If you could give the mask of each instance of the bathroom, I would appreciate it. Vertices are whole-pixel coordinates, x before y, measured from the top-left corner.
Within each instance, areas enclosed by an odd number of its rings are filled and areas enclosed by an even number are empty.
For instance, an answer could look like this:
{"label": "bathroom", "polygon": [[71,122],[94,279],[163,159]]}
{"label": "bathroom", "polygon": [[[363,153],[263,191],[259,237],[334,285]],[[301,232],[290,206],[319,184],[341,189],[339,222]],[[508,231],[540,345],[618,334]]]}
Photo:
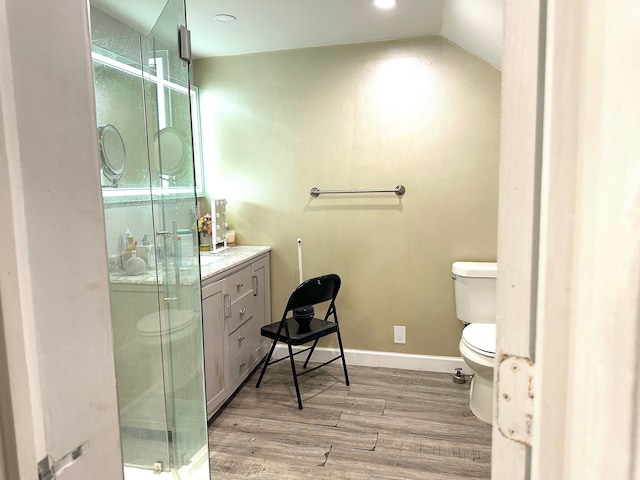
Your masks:
{"label": "bathroom", "polygon": [[[401,237],[398,238],[397,235],[402,235],[396,225],[391,226],[395,228],[390,228],[391,232],[387,235],[386,231],[379,234],[384,237],[386,241],[384,244],[377,244],[382,247],[375,251],[376,255],[385,258],[389,258],[397,260],[402,256],[402,251],[397,248],[398,244],[402,244],[403,238]],[[242,243],[243,227],[246,232],[250,232],[249,228],[248,221],[243,224],[241,209],[238,206],[238,210],[234,213],[234,206],[231,194],[229,194],[230,204],[229,212],[230,216],[230,220],[235,228],[237,228],[239,243]],[[314,266],[315,256],[320,254],[320,250],[326,245],[321,245],[319,249],[317,245],[314,246],[309,238],[310,233],[305,235],[305,232],[300,233],[296,232],[293,236],[299,235],[305,238],[305,248],[306,248],[305,252],[310,251],[305,257],[305,260],[309,259],[310,263],[311,262],[307,268],[308,263],[305,263],[305,270],[308,268],[312,274],[315,267]],[[291,247],[292,253],[286,253],[283,251],[280,255],[280,260],[282,264],[289,262],[290,266],[290,271],[289,276],[291,281],[295,284],[295,246]],[[388,210],[392,215],[394,211],[403,211],[405,207],[404,203],[407,202],[412,191],[418,192],[420,189],[411,187],[409,181],[401,179],[397,182],[402,182],[407,188],[407,192],[406,197],[402,199],[402,210],[398,209],[398,203],[393,204]],[[344,207],[344,205],[338,205],[338,209],[333,205],[329,204],[324,206],[324,209],[320,210],[319,215],[322,218],[329,216],[334,211]],[[349,233],[353,233],[348,230],[351,226],[351,224],[356,223],[361,220],[354,215],[343,220],[341,225],[338,225]],[[423,243],[423,239],[413,237],[408,239],[405,236],[404,242],[409,244],[409,249],[413,244],[414,252],[418,250]],[[311,185],[302,185],[299,190],[305,192],[310,186],[315,185],[317,181],[320,188],[332,188],[330,187],[324,187],[315,177],[307,180],[313,184]],[[408,340],[406,349],[407,347],[408,349],[412,339],[416,338],[411,331],[417,327],[407,323],[407,334]],[[369,210],[369,206],[365,203],[364,205],[360,204],[358,209],[353,209],[355,214],[356,210],[368,215],[373,215]],[[60,176],[55,176],[58,174],[55,170],[51,172],[46,172],[52,174],[47,180],[59,180]],[[447,273],[446,278],[450,289],[451,283],[449,278],[449,269],[450,265],[447,265],[446,269],[442,270]],[[399,306],[401,305],[404,297],[399,296],[389,299],[392,300],[397,300]],[[428,286],[432,286],[435,282],[432,278],[425,282],[420,282]],[[262,241],[256,243],[272,244],[273,242],[267,241],[270,239],[264,239],[266,240],[258,239]],[[401,352],[403,347],[399,347],[392,345],[389,350],[396,348]],[[303,202],[309,202],[308,194],[303,196]],[[333,244],[329,243],[329,245],[341,245],[337,240],[332,240]],[[457,254],[451,259],[457,259],[461,257],[457,253],[466,253],[464,252],[454,252]],[[274,291],[274,304],[277,302],[278,298],[276,293]],[[332,179],[337,178],[333,175],[327,175],[326,179]],[[352,257],[343,256],[342,260],[351,260]],[[450,307],[452,304],[452,292],[450,292]],[[81,245],[79,254],[85,253]],[[34,258],[38,257],[38,252],[32,254]],[[309,208],[312,214],[319,213]],[[377,232],[366,232],[374,236]],[[89,191],[87,197],[91,199],[91,192]],[[95,225],[95,221],[93,224],[89,220],[88,225]],[[234,219],[233,214],[237,214],[238,218]],[[396,183],[396,179],[391,179],[392,183]],[[239,205],[242,203],[238,200],[235,204]],[[274,251],[274,263],[277,258]],[[389,340],[382,340],[386,342],[393,343]],[[356,311],[356,307],[354,306],[352,311]],[[52,244],[56,246],[55,239]],[[392,334],[387,335],[392,339]],[[47,189],[43,189],[43,192],[47,192]],[[406,284],[403,288],[409,288]],[[344,308],[350,308],[347,304]],[[51,286],[55,291],[55,286]],[[461,327],[457,326],[455,327],[459,329]],[[326,208],[330,206],[334,208]],[[493,248],[495,252],[495,244]],[[362,268],[366,268],[363,264]],[[408,280],[416,280],[411,278]],[[350,243],[353,240],[349,239]],[[389,265],[396,265],[397,263]],[[283,290],[289,290],[284,288],[283,288]],[[312,207],[313,204],[309,203]],[[36,194],[36,198],[39,198]],[[274,309],[278,309],[275,306]],[[451,321],[454,321],[453,317]],[[366,244],[366,240],[364,240]],[[411,253],[410,249],[409,253]]]}
{"label": "bathroom", "polygon": [[[194,83],[200,90],[203,150],[207,160],[205,188],[228,201],[228,218],[239,244],[272,245],[272,308],[275,319],[298,278],[295,238],[303,238],[304,274],[308,277],[336,270],[344,276],[343,314],[351,320],[343,327],[352,349],[438,356],[456,356],[460,327],[456,321],[450,271],[453,260],[494,261],[496,257],[500,95],[500,70],[438,37],[199,59],[194,62]],[[310,188],[331,189],[391,188],[403,183],[406,195],[324,196],[312,198]],[[393,343],[393,320],[406,326],[407,344]],[[501,20],[484,11],[484,21],[500,25]],[[444,11],[452,19],[456,11]]]}
{"label": "bathroom", "polygon": [[[496,261],[500,96],[500,70],[438,34],[464,30],[459,14],[437,1],[420,15],[430,19],[422,30],[428,34],[414,38],[233,55],[218,45],[219,56],[194,59],[191,80],[199,90],[199,102],[193,100],[192,108],[199,107],[200,127],[193,144],[201,147],[200,215],[212,211],[213,199],[227,199],[226,219],[239,244],[270,246],[271,316],[275,319],[299,277],[295,239],[303,239],[305,277],[336,271],[344,278],[340,314],[349,320],[342,327],[349,351],[358,352],[364,364],[447,372],[466,366],[460,361],[458,347],[462,324],[456,319],[450,265],[457,260]],[[138,243],[146,236],[154,241],[150,219],[156,216],[145,201],[119,201],[119,194],[139,186],[146,163],[135,164],[145,146],[144,122],[158,124],[160,139],[166,125],[180,129],[182,99],[176,86],[169,95],[145,96],[146,107],[122,114],[121,105],[135,105],[136,81],[116,60],[138,55],[130,33],[95,2],[92,17],[98,125],[112,124],[121,130],[130,163],[115,188],[105,179],[105,215],[108,255],[117,263],[120,259],[123,232],[128,231]],[[133,328],[142,314],[154,314],[153,295],[112,274],[111,298],[117,349],[116,358],[123,438],[139,438],[141,407],[149,418],[152,396],[154,368],[131,368],[144,362]],[[404,195],[385,194],[310,196],[309,188],[332,189],[390,188],[398,184],[407,188]],[[492,17],[485,10],[483,20],[494,24],[491,60],[499,64],[500,12],[496,5]],[[188,203],[163,215],[178,218],[177,229],[192,227],[179,216]],[[124,451],[126,464],[148,464],[128,447]],[[233,24],[214,24],[234,45]],[[405,338],[401,343],[394,340],[394,326],[404,326]],[[166,111],[148,105],[156,101],[171,105]],[[197,30],[193,31],[193,50],[198,53]],[[238,5],[228,13],[246,14]],[[153,423],[162,425],[160,408]],[[170,177],[179,186],[185,179]],[[160,208],[172,208],[172,201]]]}

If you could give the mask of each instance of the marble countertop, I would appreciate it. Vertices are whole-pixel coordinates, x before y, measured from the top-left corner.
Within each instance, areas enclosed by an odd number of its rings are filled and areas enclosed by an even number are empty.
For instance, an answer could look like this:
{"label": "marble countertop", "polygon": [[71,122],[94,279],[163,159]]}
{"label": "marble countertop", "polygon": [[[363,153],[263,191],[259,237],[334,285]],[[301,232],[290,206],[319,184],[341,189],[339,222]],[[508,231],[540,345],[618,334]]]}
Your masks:
{"label": "marble countertop", "polygon": [[[243,263],[258,257],[270,251],[272,247],[264,246],[236,246],[217,253],[205,252],[201,252],[200,257],[200,265],[196,265],[179,269],[180,284],[194,284],[213,277],[233,268]],[[154,270],[149,270],[140,275],[128,275],[123,271],[110,272],[110,283],[117,284],[152,285],[159,283],[163,283],[162,273]]]}
{"label": "marble countertop", "polygon": [[240,264],[258,257],[270,251],[272,247],[264,246],[235,246],[218,253],[206,253],[201,252],[200,258],[201,266],[201,280],[203,281],[231,269]]}

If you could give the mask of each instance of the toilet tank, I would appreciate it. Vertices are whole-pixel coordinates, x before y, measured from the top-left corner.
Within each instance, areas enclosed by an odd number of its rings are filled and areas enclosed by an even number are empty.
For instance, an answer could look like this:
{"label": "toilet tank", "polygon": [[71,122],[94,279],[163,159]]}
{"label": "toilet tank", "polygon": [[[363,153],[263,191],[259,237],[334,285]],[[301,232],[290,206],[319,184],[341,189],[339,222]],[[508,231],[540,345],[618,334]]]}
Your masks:
{"label": "toilet tank", "polygon": [[461,321],[467,323],[496,323],[496,288],[497,262],[454,262],[452,266],[452,276],[454,280],[456,311],[457,318]]}

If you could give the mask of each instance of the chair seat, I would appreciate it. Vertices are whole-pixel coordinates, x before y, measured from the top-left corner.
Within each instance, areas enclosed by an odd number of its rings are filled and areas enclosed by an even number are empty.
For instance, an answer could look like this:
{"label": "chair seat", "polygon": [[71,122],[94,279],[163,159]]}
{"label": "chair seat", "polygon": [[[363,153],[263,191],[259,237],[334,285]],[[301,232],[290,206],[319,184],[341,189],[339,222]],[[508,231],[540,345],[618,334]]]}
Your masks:
{"label": "chair seat", "polygon": [[[303,332],[299,332],[299,326],[297,321],[293,318],[287,318],[286,322],[289,328],[290,342],[293,345],[301,345],[312,341],[337,331],[338,327],[336,323],[317,318],[313,318],[309,325],[309,330]],[[261,332],[262,336],[287,343],[286,334],[284,328],[280,331],[280,336],[276,335],[281,322],[277,322],[262,327]]]}

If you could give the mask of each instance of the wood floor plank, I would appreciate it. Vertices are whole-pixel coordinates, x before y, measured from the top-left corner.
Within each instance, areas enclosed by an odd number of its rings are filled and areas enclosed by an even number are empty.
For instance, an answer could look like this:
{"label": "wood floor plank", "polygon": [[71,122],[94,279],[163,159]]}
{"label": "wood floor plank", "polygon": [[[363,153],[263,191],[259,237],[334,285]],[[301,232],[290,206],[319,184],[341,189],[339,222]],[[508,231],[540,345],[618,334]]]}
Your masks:
{"label": "wood floor plank", "polygon": [[353,429],[361,428],[370,431],[379,431],[405,433],[424,436],[428,438],[452,441],[464,444],[490,445],[491,439],[486,430],[482,428],[473,428],[447,423],[415,419],[408,420],[397,416],[367,416],[353,415],[343,411],[338,426]]}
{"label": "wood floor plank", "polygon": [[373,450],[377,441],[377,432],[367,431],[360,429],[354,430],[349,428],[337,427],[315,426],[293,422],[284,422],[280,420],[259,419],[238,414],[221,416],[210,428],[210,434],[211,444],[215,446],[224,442],[229,433],[244,434],[244,438],[249,440],[253,438],[268,439],[291,445],[303,444],[310,445],[341,445],[356,449],[362,449]]}
{"label": "wood floor plank", "polygon": [[[330,449],[335,437],[320,436],[313,442],[301,440],[299,435],[282,432],[277,433],[264,431],[255,431],[255,428],[250,431],[243,431],[236,428],[230,429],[224,429],[220,428],[216,430],[216,438],[212,439],[222,452],[226,449],[222,447],[233,447],[238,446],[251,448],[254,444],[265,445],[275,449],[280,448],[284,450],[289,450],[293,447],[297,448],[300,446],[304,447],[320,448],[324,453]],[[375,445],[375,440],[369,443],[372,450]]]}
{"label": "wood floor plank", "polygon": [[427,388],[422,386],[418,387],[397,386],[391,383],[379,385],[372,385],[357,383],[355,379],[349,390],[349,395],[370,395],[407,402],[421,403],[421,401],[431,402],[436,404],[443,403],[443,398],[447,398],[447,402],[463,405],[468,405],[469,399],[468,388],[452,389],[445,387],[431,387]]}
{"label": "wood floor plank", "polygon": [[455,461],[459,464],[466,462],[476,466],[478,464],[490,466],[491,462],[491,446],[469,445],[441,440],[435,440],[421,436],[413,435],[401,435],[381,433],[378,438],[376,446],[376,451],[391,454],[398,453],[410,455],[427,455],[447,458]]}
{"label": "wood floor plank", "polygon": [[342,413],[340,410],[334,410],[309,406],[304,409],[304,414],[299,413],[298,409],[284,403],[276,404],[270,404],[266,407],[260,408],[256,407],[252,408],[247,408],[241,405],[238,406],[233,402],[225,408],[232,413],[237,413],[254,418],[266,418],[288,422],[292,421],[297,423],[304,424],[332,426],[336,426]]}
{"label": "wood floor plank", "polygon": [[269,480],[289,480],[312,479],[337,480],[368,480],[371,476],[367,473],[355,472],[350,469],[345,469],[341,466],[318,465],[312,466],[303,465],[299,462],[295,465],[277,464],[266,459],[249,459],[225,453],[220,453],[211,457],[212,480],[223,479],[248,479],[246,478]]}
{"label": "wood floor plank", "polygon": [[304,410],[298,410],[290,367],[283,362],[269,367],[260,388],[255,388],[255,374],[209,426],[212,479],[258,478],[263,479],[331,479],[368,480],[421,479],[434,480],[489,479],[491,458],[491,427],[477,420],[468,408],[469,385],[454,385],[449,374],[366,367],[349,367],[351,386],[345,386],[341,365],[332,364],[299,378]]}
{"label": "wood floor plank", "polygon": [[[361,414],[382,415],[385,409],[386,402],[382,399],[359,396],[349,396],[344,392],[334,393],[330,391],[311,395],[307,392],[302,394],[304,409],[311,407],[319,409],[326,409],[348,411],[352,413]],[[295,393],[285,389],[264,391],[260,389],[253,389],[256,391],[239,395],[234,399],[233,406],[239,408],[270,410],[278,409],[284,404],[297,409]]]}
{"label": "wood floor plank", "polygon": [[378,367],[360,367],[354,372],[360,379],[359,384],[366,385],[388,386],[390,385],[410,387],[411,391],[427,390],[439,388],[455,391],[467,389],[468,391],[469,384],[454,384],[452,381],[452,375],[445,373],[394,369]]}
{"label": "wood floor plank", "polygon": [[292,445],[287,445],[282,442],[273,441],[256,435],[247,441],[239,441],[235,443],[229,442],[230,438],[226,441],[217,443],[217,453],[225,453],[239,457],[263,460],[276,464],[294,464],[298,462],[300,458],[304,458],[305,463],[312,465],[320,465],[324,463],[328,454],[331,449],[331,445],[313,445],[299,442]]}
{"label": "wood floor plank", "polygon": [[408,455],[397,452],[391,453],[382,453],[377,451],[354,451],[337,447],[330,451],[326,464],[336,469],[341,469],[360,474],[369,473],[369,478],[390,479],[452,480],[463,479],[490,479],[490,469],[485,465],[470,465],[466,462],[459,464],[448,459],[425,455],[419,456],[414,454]]}
{"label": "wood floor plank", "polygon": [[427,409],[423,404],[422,408],[415,408],[415,405],[408,405],[401,401],[391,401],[387,400],[385,405],[384,416],[392,416],[401,417],[406,420],[414,419],[440,422],[455,425],[465,425],[471,427],[477,426],[478,419],[470,412],[468,405],[451,404],[445,401],[438,405],[431,405]]}

